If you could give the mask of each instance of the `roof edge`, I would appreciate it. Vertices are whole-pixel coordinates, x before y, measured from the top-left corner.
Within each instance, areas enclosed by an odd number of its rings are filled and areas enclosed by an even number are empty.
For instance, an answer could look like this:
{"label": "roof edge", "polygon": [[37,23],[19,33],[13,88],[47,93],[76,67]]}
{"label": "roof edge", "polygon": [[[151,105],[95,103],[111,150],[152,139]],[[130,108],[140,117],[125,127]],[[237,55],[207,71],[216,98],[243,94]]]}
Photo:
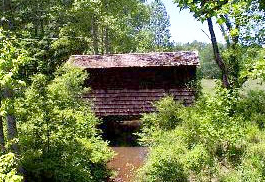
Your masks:
{"label": "roof edge", "polygon": [[68,61],[74,65],[83,68],[87,69],[106,68],[116,68],[121,67],[119,68],[134,67],[167,67],[190,66],[199,66],[200,64],[199,60],[198,51],[178,51],[174,52],[161,52],[139,53],[116,54],[94,55],[71,55]]}

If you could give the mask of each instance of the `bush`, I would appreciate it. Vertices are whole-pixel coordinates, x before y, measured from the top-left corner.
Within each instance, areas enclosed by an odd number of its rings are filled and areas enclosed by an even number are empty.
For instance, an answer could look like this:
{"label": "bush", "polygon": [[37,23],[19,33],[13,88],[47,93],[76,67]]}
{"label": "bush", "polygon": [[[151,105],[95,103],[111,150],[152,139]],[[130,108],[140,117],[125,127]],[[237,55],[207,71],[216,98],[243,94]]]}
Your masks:
{"label": "bush", "polygon": [[23,177],[22,176],[17,174],[17,165],[18,163],[17,158],[16,158],[14,153],[10,153],[0,156],[0,182],[21,182],[23,181]]}
{"label": "bush", "polygon": [[[181,111],[184,107],[181,103],[177,102],[175,102],[173,98],[168,96],[155,103],[155,106],[158,112],[146,114],[145,113],[141,119],[143,123],[143,127],[141,133],[137,133],[141,138],[140,140],[143,145],[148,145],[148,144],[147,140],[151,139],[155,139],[158,140],[158,136],[159,135],[163,134],[158,131],[170,130],[174,129],[178,124],[182,122],[182,119],[178,116],[182,113]],[[155,136],[151,137],[151,135],[157,135],[157,136]],[[154,144],[154,140],[150,143]],[[150,135],[150,137],[147,137],[147,135]]]}
{"label": "bush", "polygon": [[265,92],[260,90],[261,91],[249,91],[246,96],[242,96],[242,98],[238,104],[238,112],[243,114],[244,118],[245,118],[250,121],[256,123],[262,130],[265,126]]}
{"label": "bush", "polygon": [[149,159],[145,165],[140,171],[140,175],[138,176],[138,180],[142,182],[159,182],[163,181],[170,182],[176,181],[183,182],[188,181],[187,175],[185,172],[183,164],[180,157],[185,153],[185,147],[181,147],[181,145],[177,145],[173,147],[169,147],[168,145],[160,145],[159,147],[153,148],[149,156]]}
{"label": "bush", "polygon": [[[265,113],[263,108],[264,104],[265,92],[253,92],[244,97],[240,97],[237,91],[234,91],[218,88],[215,96],[211,97],[207,96],[203,97],[192,107],[183,107],[174,102],[172,98],[169,103],[162,100],[158,106],[162,106],[164,109],[159,108],[157,113],[144,115],[143,120],[144,121],[141,137],[142,143],[151,147],[149,156],[146,163],[142,169],[140,169],[139,178],[143,181],[210,181],[214,180],[221,181],[264,181],[265,168],[264,163],[265,155],[264,151],[265,133],[261,124],[264,120]],[[169,123],[172,122],[174,127],[160,127],[167,123],[166,126],[173,126]],[[164,115],[162,122],[158,122],[162,119],[161,115]],[[168,115],[162,114],[166,110]]]}
{"label": "bush", "polygon": [[17,101],[16,105],[17,109],[17,117],[19,124],[19,136],[21,148],[21,153],[22,157],[21,162],[26,171],[26,179],[29,181],[41,182],[42,181],[51,181],[78,182],[87,181],[96,182],[105,180],[109,175],[106,166],[107,161],[112,157],[112,153],[105,142],[99,136],[99,132],[96,127],[100,122],[91,111],[89,103],[83,101],[81,97],[84,91],[82,86],[87,76],[82,70],[66,65],[55,72],[55,79],[49,81],[47,77],[41,74],[35,75],[32,79],[32,85],[26,90],[24,98]]}

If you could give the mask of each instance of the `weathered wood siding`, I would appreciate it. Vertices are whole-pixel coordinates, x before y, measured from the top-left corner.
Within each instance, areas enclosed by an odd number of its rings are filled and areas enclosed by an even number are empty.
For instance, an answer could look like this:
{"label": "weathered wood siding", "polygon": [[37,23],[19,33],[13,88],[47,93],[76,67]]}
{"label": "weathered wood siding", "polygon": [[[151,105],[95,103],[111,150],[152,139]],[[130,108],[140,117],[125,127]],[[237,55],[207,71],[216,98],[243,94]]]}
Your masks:
{"label": "weathered wood siding", "polygon": [[182,100],[186,105],[191,104],[194,99],[194,90],[185,85],[195,77],[196,66],[181,66],[179,67],[156,67],[134,68],[120,68],[98,69],[88,69],[89,74],[89,78],[86,83],[92,90],[83,96],[86,99],[92,100],[94,105],[93,108],[98,116],[137,116],[143,113],[156,111],[153,106],[153,102],[157,101],[166,95],[172,95],[177,100]]}

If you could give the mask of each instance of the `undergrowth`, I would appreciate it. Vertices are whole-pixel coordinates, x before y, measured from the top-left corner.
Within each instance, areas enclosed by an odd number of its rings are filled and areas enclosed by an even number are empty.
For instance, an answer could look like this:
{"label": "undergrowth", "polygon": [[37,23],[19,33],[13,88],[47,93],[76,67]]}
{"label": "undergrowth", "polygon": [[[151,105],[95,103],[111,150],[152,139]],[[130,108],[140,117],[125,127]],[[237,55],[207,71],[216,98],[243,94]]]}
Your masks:
{"label": "undergrowth", "polygon": [[143,125],[142,131],[140,134],[140,144],[150,147],[150,153],[145,165],[139,171],[137,180],[144,182],[154,182],[193,181],[221,181],[225,182],[232,181],[265,181],[265,134],[264,130],[265,114],[265,92],[261,91],[252,91],[242,97],[237,90],[232,91],[218,87],[215,96],[202,96],[192,107],[185,107],[175,101],[171,97],[167,97],[156,103],[157,113],[146,114],[142,117]]}

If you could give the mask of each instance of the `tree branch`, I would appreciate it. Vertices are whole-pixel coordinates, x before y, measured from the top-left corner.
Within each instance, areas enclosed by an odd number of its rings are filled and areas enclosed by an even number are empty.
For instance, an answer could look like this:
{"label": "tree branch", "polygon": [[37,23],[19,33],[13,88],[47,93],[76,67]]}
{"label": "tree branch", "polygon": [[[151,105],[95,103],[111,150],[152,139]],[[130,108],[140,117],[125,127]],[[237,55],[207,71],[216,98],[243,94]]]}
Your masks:
{"label": "tree branch", "polygon": [[211,41],[211,39],[209,35],[202,29],[201,29],[203,33],[207,36],[210,41]]}

